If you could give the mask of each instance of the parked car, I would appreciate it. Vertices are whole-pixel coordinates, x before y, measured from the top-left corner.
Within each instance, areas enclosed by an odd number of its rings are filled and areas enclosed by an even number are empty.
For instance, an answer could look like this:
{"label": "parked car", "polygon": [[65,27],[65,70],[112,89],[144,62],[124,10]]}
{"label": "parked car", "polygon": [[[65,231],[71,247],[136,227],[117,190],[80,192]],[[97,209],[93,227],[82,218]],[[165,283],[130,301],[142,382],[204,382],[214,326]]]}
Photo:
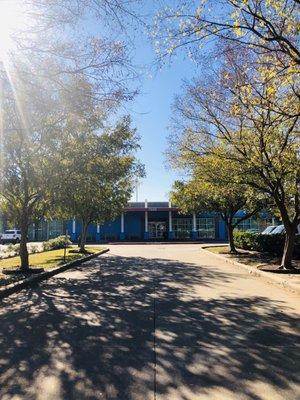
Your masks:
{"label": "parked car", "polygon": [[3,233],[0,236],[0,240],[1,244],[10,243],[11,243],[15,244],[20,242],[21,238],[21,231],[17,229],[10,229],[12,230],[7,230]]}
{"label": "parked car", "polygon": [[[284,225],[278,225],[271,233],[271,235],[280,234],[285,234],[285,230]],[[297,227],[296,235],[300,235],[300,223]]]}
{"label": "parked car", "polygon": [[274,233],[273,232],[277,227],[278,226],[274,226],[272,225],[267,227],[266,227],[264,231],[261,232],[262,235],[266,235]]}
{"label": "parked car", "polygon": [[257,228],[249,228],[251,229],[247,229],[246,232],[257,234],[261,233],[259,232],[261,231]]}

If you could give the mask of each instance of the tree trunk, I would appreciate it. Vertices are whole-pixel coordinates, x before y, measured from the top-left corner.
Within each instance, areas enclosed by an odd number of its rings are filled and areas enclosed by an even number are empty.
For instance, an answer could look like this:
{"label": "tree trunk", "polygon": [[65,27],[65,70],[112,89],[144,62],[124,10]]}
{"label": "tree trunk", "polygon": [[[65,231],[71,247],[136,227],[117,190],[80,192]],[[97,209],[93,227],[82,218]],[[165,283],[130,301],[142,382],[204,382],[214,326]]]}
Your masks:
{"label": "tree trunk", "polygon": [[82,229],[80,241],[80,252],[84,253],[86,251],[85,248],[87,234],[87,230],[89,225],[89,223],[85,221],[82,221]]}
{"label": "tree trunk", "polygon": [[233,233],[233,229],[234,229],[231,223],[229,222],[225,225],[227,226],[227,230],[229,243],[230,253],[234,254],[238,253],[237,252],[234,241]]}
{"label": "tree trunk", "polygon": [[294,247],[297,225],[295,224],[290,225],[292,226],[286,226],[285,228],[286,232],[285,241],[282,259],[281,262],[281,268],[284,269],[291,269],[292,267],[292,259]]}
{"label": "tree trunk", "polygon": [[29,271],[29,259],[27,246],[28,230],[28,221],[26,220],[27,221],[22,221],[20,228],[21,232],[20,249],[19,256],[20,254],[21,264],[21,269],[25,271]]}

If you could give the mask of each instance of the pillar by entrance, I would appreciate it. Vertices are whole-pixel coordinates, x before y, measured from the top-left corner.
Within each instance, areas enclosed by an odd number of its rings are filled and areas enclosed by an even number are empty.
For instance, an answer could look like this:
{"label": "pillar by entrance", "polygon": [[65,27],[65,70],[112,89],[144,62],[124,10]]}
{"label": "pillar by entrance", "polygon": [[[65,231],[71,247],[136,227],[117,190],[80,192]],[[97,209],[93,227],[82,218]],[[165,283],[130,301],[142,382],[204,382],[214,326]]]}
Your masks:
{"label": "pillar by entrance", "polygon": [[100,224],[98,223],[97,222],[96,233],[96,242],[100,242],[101,240]]}
{"label": "pillar by entrance", "polygon": [[192,236],[192,240],[196,240],[198,239],[197,230],[196,217],[196,213],[193,213],[193,223]]}
{"label": "pillar by entrance", "polygon": [[146,211],[145,209],[144,219],[145,223],[144,228],[144,240],[148,240],[149,239],[148,222],[148,210],[147,212],[148,204],[147,199],[145,199],[145,207]]}
{"label": "pillar by entrance", "polygon": [[73,218],[72,223],[72,232],[70,236],[71,236],[71,240],[72,242],[76,242],[76,220],[77,219]]}
{"label": "pillar by entrance", "polygon": [[122,212],[121,217],[121,227],[120,240],[125,240],[125,225],[124,216],[124,212]]}
{"label": "pillar by entrance", "polygon": [[[174,239],[174,236],[172,222],[172,212],[170,209],[169,214],[169,224],[168,239],[170,240]],[[171,208],[171,202],[169,202],[169,208]]]}

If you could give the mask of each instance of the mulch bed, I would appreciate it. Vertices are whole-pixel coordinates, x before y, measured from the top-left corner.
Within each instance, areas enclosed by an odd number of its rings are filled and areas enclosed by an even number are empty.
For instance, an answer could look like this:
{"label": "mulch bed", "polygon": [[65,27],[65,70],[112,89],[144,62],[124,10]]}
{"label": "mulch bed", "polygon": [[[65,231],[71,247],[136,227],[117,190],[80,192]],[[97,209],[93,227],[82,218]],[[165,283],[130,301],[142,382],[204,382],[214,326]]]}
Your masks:
{"label": "mulch bed", "polygon": [[300,274],[300,267],[296,265],[295,268],[291,269],[280,269],[280,266],[274,265],[262,265],[257,267],[257,269],[264,271],[269,272],[280,274]]}
{"label": "mulch bed", "polygon": [[242,250],[238,250],[238,254],[232,254],[225,252],[219,253],[225,255],[228,257],[233,258],[237,261],[242,263],[246,263],[254,266],[258,269],[264,271],[280,274],[290,274],[295,275],[300,274],[300,260],[293,260],[293,264],[294,268],[286,270],[280,269],[281,258],[275,256],[270,254],[261,253]]}

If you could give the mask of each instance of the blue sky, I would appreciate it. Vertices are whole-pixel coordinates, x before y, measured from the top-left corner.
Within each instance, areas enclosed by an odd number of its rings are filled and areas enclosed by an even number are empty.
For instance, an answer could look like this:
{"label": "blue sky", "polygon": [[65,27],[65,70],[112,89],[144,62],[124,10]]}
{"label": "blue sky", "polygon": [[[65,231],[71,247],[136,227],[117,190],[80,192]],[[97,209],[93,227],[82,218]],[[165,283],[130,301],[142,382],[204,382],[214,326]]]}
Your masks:
{"label": "blue sky", "polygon": [[[146,173],[146,178],[140,181],[138,189],[138,200],[168,200],[168,194],[175,179],[180,175],[167,168],[164,153],[167,148],[167,137],[170,132],[167,128],[170,124],[171,106],[176,94],[180,94],[183,79],[189,79],[195,76],[196,67],[189,59],[185,59],[180,55],[172,57],[172,61],[159,70],[154,65],[156,57],[150,38],[147,33],[143,34],[141,26],[136,30],[128,23],[128,33],[133,42],[134,52],[132,63],[142,70],[141,78],[137,83],[140,94],[130,103],[125,105],[125,112],[131,115],[133,124],[137,129],[141,139],[141,149],[137,155],[140,161],[145,165]],[[101,33],[102,25],[98,23],[85,24],[84,29],[93,33]],[[155,13],[155,2],[149,2],[149,5],[142,10],[150,17],[149,22]],[[164,5],[168,4],[173,5],[173,0],[164,0]],[[117,39],[118,33],[117,30],[111,34]],[[136,200],[136,193],[133,193],[132,200]]]}
{"label": "blue sky", "polygon": [[[175,95],[180,93],[183,79],[188,79],[193,77],[195,73],[195,65],[189,60],[185,60],[179,56],[173,59],[171,64],[163,67],[160,71],[149,66],[155,60],[155,54],[153,49],[149,40],[146,36],[136,40],[136,58],[135,62],[139,64],[149,64],[148,68],[141,79],[140,94],[128,107],[133,120],[133,124],[136,126],[141,137],[141,144],[142,148],[138,155],[141,162],[145,164],[147,177],[140,182],[138,190],[138,198],[140,202],[145,199],[152,200],[168,200],[168,194],[174,181],[179,175],[167,168],[164,153],[167,147],[167,137],[170,132],[168,128],[170,124],[171,110],[171,106]],[[135,200],[137,194],[134,194],[132,200]]]}

